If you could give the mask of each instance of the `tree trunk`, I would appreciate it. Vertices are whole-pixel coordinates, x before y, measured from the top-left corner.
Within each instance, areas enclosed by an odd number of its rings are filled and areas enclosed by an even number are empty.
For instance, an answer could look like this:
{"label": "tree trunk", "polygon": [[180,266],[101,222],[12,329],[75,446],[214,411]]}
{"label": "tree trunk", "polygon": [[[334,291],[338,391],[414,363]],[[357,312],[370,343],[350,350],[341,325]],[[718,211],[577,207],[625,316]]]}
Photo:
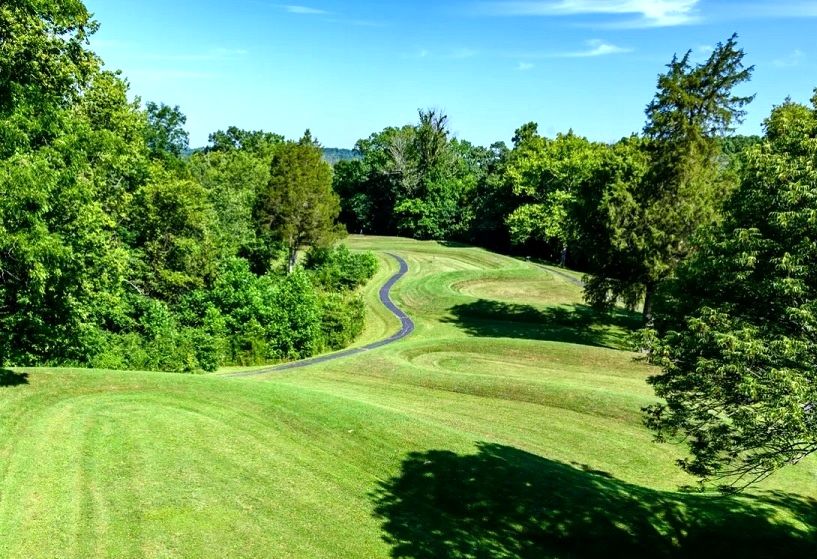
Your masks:
{"label": "tree trunk", "polygon": [[292,274],[295,268],[297,256],[297,247],[291,247],[289,250],[287,273],[288,275]]}
{"label": "tree trunk", "polygon": [[653,300],[655,289],[655,284],[651,283],[647,283],[645,286],[645,295],[643,309],[643,320],[645,325],[649,327],[653,325]]}

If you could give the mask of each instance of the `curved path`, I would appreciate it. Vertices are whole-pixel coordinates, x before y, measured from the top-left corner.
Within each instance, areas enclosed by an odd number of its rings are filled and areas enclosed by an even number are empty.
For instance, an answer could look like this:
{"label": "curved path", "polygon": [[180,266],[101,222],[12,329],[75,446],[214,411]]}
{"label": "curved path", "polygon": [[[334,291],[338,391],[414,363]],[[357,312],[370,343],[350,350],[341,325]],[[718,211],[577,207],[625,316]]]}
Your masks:
{"label": "curved path", "polygon": [[404,259],[392,253],[387,253],[396,259],[399,265],[399,271],[387,281],[380,289],[379,296],[381,303],[401,321],[401,329],[390,337],[360,347],[343,350],[333,353],[268,367],[245,372],[235,373],[223,376],[230,377],[247,377],[261,375],[274,372],[305,367],[361,353],[393,343],[409,335],[414,329],[415,325],[411,318],[395,305],[390,297],[390,291],[394,284],[408,272],[408,265]]}

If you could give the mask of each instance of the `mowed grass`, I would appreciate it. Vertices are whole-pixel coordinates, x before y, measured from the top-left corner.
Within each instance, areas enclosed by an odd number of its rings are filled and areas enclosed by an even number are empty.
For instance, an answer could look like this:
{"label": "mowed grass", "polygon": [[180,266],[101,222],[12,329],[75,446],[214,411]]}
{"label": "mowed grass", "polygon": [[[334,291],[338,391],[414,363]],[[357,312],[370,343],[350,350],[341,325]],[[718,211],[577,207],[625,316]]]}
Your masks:
{"label": "mowed grass", "polygon": [[683,448],[656,444],[641,423],[640,408],[655,399],[645,380],[652,370],[625,349],[633,317],[623,312],[611,317],[597,315],[581,304],[580,288],[540,267],[478,249],[391,238],[353,237],[347,241],[352,248],[380,253],[382,269],[364,293],[371,314],[360,344],[391,334],[397,324],[377,303],[378,286],[397,269],[387,251],[407,259],[411,272],[394,287],[393,297],[418,323],[414,335],[394,345],[306,369],[242,379],[154,373],[35,369],[0,374],[0,557],[14,557],[590,557],[645,556],[670,557],[809,557],[817,555],[817,464],[811,459],[777,474],[745,496],[734,498],[686,493],[678,489],[694,482],[674,466]]}

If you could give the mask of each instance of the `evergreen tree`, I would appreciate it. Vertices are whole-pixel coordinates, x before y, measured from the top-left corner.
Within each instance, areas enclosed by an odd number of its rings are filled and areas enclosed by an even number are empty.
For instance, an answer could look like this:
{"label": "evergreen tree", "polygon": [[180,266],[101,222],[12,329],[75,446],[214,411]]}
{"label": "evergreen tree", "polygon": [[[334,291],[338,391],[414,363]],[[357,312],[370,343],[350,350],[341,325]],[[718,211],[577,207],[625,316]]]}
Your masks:
{"label": "evergreen tree", "polygon": [[271,163],[269,184],[258,195],[254,215],[261,237],[269,241],[281,241],[286,248],[288,274],[294,270],[298,251],[307,246],[325,246],[337,239],[341,231],[336,223],[340,210],[339,200],[332,189],[332,167],[323,160],[321,151],[308,131],[300,141],[283,144],[276,150]]}
{"label": "evergreen tree", "polygon": [[[666,73],[659,77],[656,97],[647,108],[648,121],[644,130],[646,139],[645,148],[650,160],[649,168],[642,180],[627,185],[611,184],[611,188],[620,190],[604,198],[621,206],[605,211],[607,239],[595,250],[593,276],[587,279],[586,298],[596,306],[610,306],[623,296],[632,302],[636,293],[643,294],[643,313],[646,322],[651,320],[653,295],[659,283],[670,275],[681,260],[688,254],[690,238],[699,227],[717,221],[721,205],[734,181],[720,160],[720,136],[732,131],[744,115],[743,107],[752,100],[751,96],[737,96],[732,90],[750,78],[753,68],[743,66],[744,51],[737,48],[737,36],[732,36],[726,43],[718,44],[706,62],[695,66],[690,62],[691,52],[672,60]],[[626,192],[619,189],[626,185]]]}

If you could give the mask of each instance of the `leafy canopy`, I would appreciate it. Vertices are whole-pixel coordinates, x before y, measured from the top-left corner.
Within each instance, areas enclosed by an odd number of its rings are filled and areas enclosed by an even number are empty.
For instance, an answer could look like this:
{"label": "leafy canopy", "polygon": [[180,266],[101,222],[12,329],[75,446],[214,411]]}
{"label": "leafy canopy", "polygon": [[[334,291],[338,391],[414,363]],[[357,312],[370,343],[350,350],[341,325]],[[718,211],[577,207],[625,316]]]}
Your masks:
{"label": "leafy canopy", "polygon": [[701,237],[691,258],[679,267],[677,277],[667,284],[650,342],[652,360],[663,368],[651,381],[664,403],[648,408],[648,424],[663,438],[683,437],[689,444],[692,457],[680,463],[685,470],[704,479],[723,478],[730,487],[739,487],[767,476],[781,466],[794,463],[817,450],[817,244],[817,106],[816,94],[811,108],[788,102],[776,108],[765,124],[766,138],[748,152],[741,174],[740,186],[727,203],[725,222]]}

